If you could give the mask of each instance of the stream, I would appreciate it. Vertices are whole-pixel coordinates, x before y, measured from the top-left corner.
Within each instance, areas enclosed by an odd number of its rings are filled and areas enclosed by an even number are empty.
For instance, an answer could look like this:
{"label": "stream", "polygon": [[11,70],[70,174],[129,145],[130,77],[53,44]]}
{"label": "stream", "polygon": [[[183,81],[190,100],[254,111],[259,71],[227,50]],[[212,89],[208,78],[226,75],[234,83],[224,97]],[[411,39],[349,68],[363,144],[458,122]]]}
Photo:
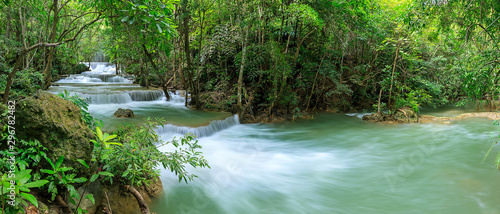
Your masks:
{"label": "stream", "polygon": [[[197,111],[184,107],[184,98],[174,93],[172,101],[166,101],[161,90],[147,90],[131,83],[131,77],[114,75],[114,66],[103,63],[92,63],[92,71],[79,75],[73,75],[57,82],[59,86],[51,87],[50,91],[57,93],[66,90],[91,99],[90,111],[94,117],[103,120],[105,127],[125,122],[140,124],[148,117],[163,117],[168,125],[156,131],[165,141],[188,132],[196,134],[211,169],[187,169],[200,177],[188,184],[179,183],[177,177],[168,170],[162,170],[161,177],[165,194],[151,203],[151,210],[161,214],[198,213],[202,214],[311,213],[446,213],[500,213],[500,185],[494,185],[500,178],[500,172],[496,170],[493,161],[499,149],[495,148],[483,163],[483,158],[492,144],[491,137],[497,130],[492,121],[482,118],[461,120],[450,123],[404,124],[394,125],[365,122],[361,120],[362,113],[350,114],[316,114],[315,119],[275,124],[239,124],[237,117],[227,113]],[[423,113],[438,116],[455,116],[471,110],[449,107],[434,109],[424,109]],[[130,108],[136,113],[134,118],[113,118],[113,113],[119,108]],[[169,148],[160,148],[165,151]]]}

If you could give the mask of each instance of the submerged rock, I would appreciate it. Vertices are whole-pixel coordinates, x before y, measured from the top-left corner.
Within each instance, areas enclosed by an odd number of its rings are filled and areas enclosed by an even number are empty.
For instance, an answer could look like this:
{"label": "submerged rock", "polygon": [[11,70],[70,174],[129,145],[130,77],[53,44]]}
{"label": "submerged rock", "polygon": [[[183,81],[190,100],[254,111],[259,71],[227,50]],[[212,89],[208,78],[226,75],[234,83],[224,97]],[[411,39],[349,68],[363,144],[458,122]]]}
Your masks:
{"label": "submerged rock", "polygon": [[452,123],[449,121],[453,121],[460,120],[470,118],[487,118],[493,120],[500,120],[500,113],[498,112],[479,112],[475,113],[467,113],[461,114],[455,117],[439,117],[428,115],[423,115],[419,116],[419,122],[425,123],[426,122],[437,122]]}
{"label": "submerged rock", "polygon": [[90,162],[93,145],[89,140],[94,138],[92,132],[82,120],[80,110],[76,105],[53,94],[45,91],[41,91],[34,96],[19,101],[16,105],[16,125],[15,123],[17,139],[32,140],[37,140],[50,151],[45,154],[54,162],[62,155],[64,158],[64,164],[69,167],[73,167],[78,172],[84,172],[85,167],[76,160],[79,159],[85,160],[88,164]]}
{"label": "submerged rock", "polygon": [[125,109],[119,108],[114,114],[114,116],[119,117],[134,117],[134,114],[132,110],[130,109]]}

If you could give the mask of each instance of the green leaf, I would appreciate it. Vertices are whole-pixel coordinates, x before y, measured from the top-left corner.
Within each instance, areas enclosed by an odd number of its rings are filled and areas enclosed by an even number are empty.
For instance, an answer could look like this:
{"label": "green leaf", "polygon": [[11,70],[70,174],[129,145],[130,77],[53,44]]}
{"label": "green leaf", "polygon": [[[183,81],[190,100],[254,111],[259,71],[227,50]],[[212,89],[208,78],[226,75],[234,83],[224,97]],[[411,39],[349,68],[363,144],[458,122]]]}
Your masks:
{"label": "green leaf", "polygon": [[110,135],[106,137],[105,137],[104,141],[108,141],[117,137],[117,135]]}
{"label": "green leaf", "polygon": [[50,174],[54,174],[56,173],[52,170],[45,169],[41,169],[40,172]]}
{"label": "green leaf", "polygon": [[64,159],[64,157],[65,156],[61,155],[56,162],[54,169],[56,169],[60,167]]}
{"label": "green leaf", "polygon": [[100,175],[96,174],[93,174],[90,179],[90,182],[94,182],[98,177]]}
{"label": "green leaf", "polygon": [[50,192],[55,193],[57,194],[57,188],[55,187],[55,183],[53,182],[52,181],[49,185],[48,190],[49,194]]}
{"label": "green leaf", "polygon": [[32,170],[21,170],[23,171],[19,171],[15,173],[15,177],[11,179],[7,179],[10,180],[23,180],[27,178],[31,178],[31,175],[30,174]]}
{"label": "green leaf", "polygon": [[36,207],[38,208],[38,202],[36,198],[32,195],[27,193],[20,193],[20,195],[21,195]]}
{"label": "green leaf", "polygon": [[59,171],[63,171],[62,172],[73,170],[73,168],[71,167],[61,167]]}
{"label": "green leaf", "polygon": [[94,204],[95,204],[95,200],[92,194],[87,194],[83,197],[86,199],[88,199]]}
{"label": "green leaf", "polygon": [[18,192],[21,191],[25,192],[29,192],[31,191],[27,188],[23,186],[19,186],[18,190],[20,191],[15,190]]}
{"label": "green leaf", "polygon": [[70,196],[74,197],[78,197],[77,199],[79,198],[79,194],[78,191],[73,187],[75,186],[69,185],[67,187],[70,194]]}
{"label": "green leaf", "polygon": [[100,128],[101,127],[96,127],[96,131],[97,133],[96,134],[99,140],[102,141],[103,141],[103,134]]}
{"label": "green leaf", "polygon": [[[129,18],[129,16],[126,16],[122,18],[121,21],[122,22],[127,22]],[[98,128],[98,127],[97,126],[97,128]]]}
{"label": "green leaf", "polygon": [[88,164],[83,160],[81,159],[77,159],[78,163],[79,162],[87,168],[89,168]]}
{"label": "green leaf", "polygon": [[129,24],[133,24],[135,21],[135,17],[133,17],[129,20]]}
{"label": "green leaf", "polygon": [[147,7],[148,6],[142,5],[137,6],[141,9],[147,9]]}
{"label": "green leaf", "polygon": [[106,171],[102,171],[98,173],[100,174],[100,175],[112,177],[115,176],[111,173]]}
{"label": "green leaf", "polygon": [[37,181],[31,182],[23,185],[24,187],[31,188],[37,188],[42,186],[49,182],[48,180],[39,180]]}
{"label": "green leaf", "polygon": [[83,177],[78,178],[72,180],[75,182],[78,183],[83,183],[87,181],[87,179]]}

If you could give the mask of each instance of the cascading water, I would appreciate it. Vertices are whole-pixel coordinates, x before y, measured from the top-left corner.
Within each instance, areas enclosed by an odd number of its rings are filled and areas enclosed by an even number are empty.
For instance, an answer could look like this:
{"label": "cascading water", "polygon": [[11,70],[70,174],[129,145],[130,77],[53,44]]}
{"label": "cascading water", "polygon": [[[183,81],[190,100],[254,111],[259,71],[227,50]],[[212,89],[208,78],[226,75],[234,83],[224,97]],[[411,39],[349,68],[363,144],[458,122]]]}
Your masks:
{"label": "cascading water", "polygon": [[206,126],[196,127],[195,128],[191,127],[185,127],[168,124],[165,125],[156,129],[156,132],[161,135],[172,134],[180,134],[184,135],[190,133],[194,134],[197,137],[207,137],[212,135],[215,133],[239,124],[239,119],[237,115],[221,120],[217,120],[210,122],[210,124]]}
{"label": "cascading water", "polygon": [[[484,155],[490,145],[488,139],[494,129],[491,121],[484,119],[474,119],[448,124],[408,124],[392,125],[368,123],[356,117],[337,114],[318,114],[315,119],[281,124],[239,124],[199,139],[203,154],[210,164],[210,169],[187,169],[199,177],[188,184],[178,182],[176,176],[168,170],[161,171],[165,194],[153,203],[151,210],[164,214],[197,213],[211,214],[300,213],[322,214],[339,213],[407,213],[411,214],[428,213],[498,213],[500,206],[497,200],[500,195],[500,187],[494,184],[500,179],[500,175],[493,165],[493,154],[483,163]],[[171,140],[172,134],[162,134],[163,141]],[[169,147],[162,147],[162,151],[169,151]]]}
{"label": "cascading water", "polygon": [[[160,171],[165,194],[151,203],[151,210],[163,214],[192,213],[218,214],[293,213],[493,213],[498,213],[500,206],[496,199],[500,197],[500,187],[495,184],[500,178],[493,164],[493,155],[482,161],[490,145],[486,142],[494,132],[493,122],[483,119],[473,119],[445,124],[408,124],[392,125],[368,123],[361,120],[362,114],[318,114],[315,119],[276,124],[239,124],[237,116],[232,116],[228,113],[196,111],[184,107],[185,98],[178,94],[171,94],[171,101],[166,101],[161,90],[146,90],[130,82],[112,83],[116,77],[130,79],[126,76],[113,76],[115,71],[103,63],[91,63],[92,71],[70,77],[59,82],[60,86],[50,88],[55,94],[65,89],[92,100],[89,110],[94,117],[103,120],[105,128],[115,127],[122,123],[143,124],[148,117],[162,117],[166,125],[157,129],[162,139],[167,142],[174,136],[192,133],[196,135],[211,169],[194,169],[187,165],[188,171],[199,176],[189,184],[179,183],[175,175],[168,170]],[[135,118],[117,118],[112,115],[119,108],[128,108],[134,110]],[[172,151],[167,147],[159,147],[163,151]],[[458,113],[454,111],[443,115]]]}
{"label": "cascading water", "polygon": [[114,84],[118,83],[127,84],[131,84],[133,81],[133,77],[121,75],[116,75],[116,69],[114,64],[104,63],[91,63],[91,71],[82,72],[81,74],[71,75],[67,77],[56,82],[58,84],[63,83],[93,83]]}
{"label": "cascading water", "polygon": [[[116,70],[113,64],[97,62],[90,62],[91,70],[78,75],[72,75],[57,82],[57,86],[50,87],[51,92],[57,94],[65,90],[69,91],[72,95],[76,94],[84,98],[88,98],[90,102],[89,110],[95,118],[103,120],[105,126],[108,130],[112,130],[116,125],[124,122],[134,124],[143,124],[147,118],[163,118],[164,123],[174,124],[179,127],[196,127],[205,125],[214,120],[218,120],[232,116],[229,113],[193,111],[184,106],[186,98],[179,93],[169,92],[171,99],[167,102],[163,90],[157,89],[153,89],[147,90],[144,88],[132,83],[133,76],[127,75],[116,75]],[[135,117],[126,119],[113,117],[114,112],[119,108],[131,109],[134,113]]]}
{"label": "cascading water", "polygon": [[164,96],[163,91],[155,90],[136,90],[132,91],[112,92],[105,92],[94,94],[77,93],[80,97],[85,98],[89,98],[92,104],[120,104],[132,102],[137,101],[152,101],[161,100]]}

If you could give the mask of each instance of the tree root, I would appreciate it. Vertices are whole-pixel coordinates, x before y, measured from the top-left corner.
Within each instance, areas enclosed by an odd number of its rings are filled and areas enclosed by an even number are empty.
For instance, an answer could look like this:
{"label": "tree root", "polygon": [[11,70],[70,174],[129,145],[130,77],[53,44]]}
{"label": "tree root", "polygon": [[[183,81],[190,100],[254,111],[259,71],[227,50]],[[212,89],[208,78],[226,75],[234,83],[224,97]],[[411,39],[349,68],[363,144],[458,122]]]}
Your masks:
{"label": "tree root", "polygon": [[150,214],[150,212],[147,204],[142,196],[133,186],[127,185],[125,186],[128,191],[132,193],[138,202],[142,214]]}

